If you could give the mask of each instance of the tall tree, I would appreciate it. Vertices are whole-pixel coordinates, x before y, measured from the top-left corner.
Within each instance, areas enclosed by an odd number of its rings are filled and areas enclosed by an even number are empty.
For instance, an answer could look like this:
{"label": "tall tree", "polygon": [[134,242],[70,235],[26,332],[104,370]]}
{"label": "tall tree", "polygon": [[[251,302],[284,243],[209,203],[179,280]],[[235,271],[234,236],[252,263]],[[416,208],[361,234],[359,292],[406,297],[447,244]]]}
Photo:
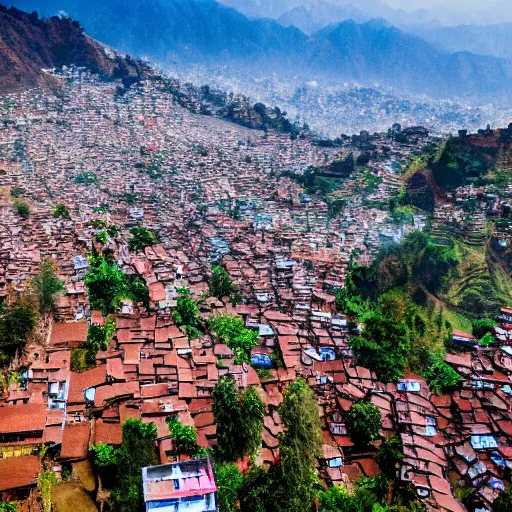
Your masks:
{"label": "tall tree", "polygon": [[36,326],[38,321],[38,314],[36,301],[34,297],[26,295],[23,296],[9,308],[5,305],[0,309],[0,351],[7,356],[4,362],[8,363],[18,350],[22,351],[26,344],[30,333]]}
{"label": "tall tree", "polygon": [[379,379],[386,382],[395,381],[403,376],[404,369],[406,365],[410,345],[406,327],[402,324],[384,316],[377,311],[367,314],[363,331],[360,336],[353,337],[350,341],[350,345],[354,352],[355,357],[358,364],[376,372]]}
{"label": "tall tree", "polygon": [[321,453],[322,440],[321,423],[318,412],[318,407],[312,390],[303,379],[298,379],[289,385],[279,411],[285,430],[281,437],[279,445],[283,477],[287,484],[286,509],[290,511],[307,511],[312,506],[316,484],[318,480],[315,467],[317,458]]}
{"label": "tall tree", "polygon": [[65,291],[65,285],[57,276],[55,262],[49,258],[44,258],[40,266],[39,274],[34,277],[32,281],[33,289],[39,300],[39,310],[42,315],[50,313],[55,309],[57,296]]}
{"label": "tall tree", "polygon": [[157,435],[156,425],[152,423],[145,424],[135,419],[129,419],[124,422],[123,427],[122,445],[117,453],[118,479],[116,487],[113,491],[113,497],[116,504],[115,509],[121,512],[137,512],[141,504],[142,476],[141,468],[154,465],[156,460],[155,453],[155,443]]}
{"label": "tall tree", "polygon": [[360,401],[362,402],[355,402],[350,408],[346,417],[347,429],[354,444],[361,446],[366,446],[369,442],[377,439],[382,425],[380,411],[376,406],[369,402]]}
{"label": "tall tree", "polygon": [[231,296],[236,290],[231,278],[227,272],[223,267],[219,265],[212,266],[212,275],[208,283],[211,294],[217,298],[220,299]]}
{"label": "tall tree", "polygon": [[254,456],[261,440],[261,432],[263,424],[264,406],[255,389],[250,386],[243,395],[238,393],[234,379],[228,375],[220,379],[213,391],[213,411],[217,427],[217,447],[219,460],[228,461],[235,461],[247,455]]}

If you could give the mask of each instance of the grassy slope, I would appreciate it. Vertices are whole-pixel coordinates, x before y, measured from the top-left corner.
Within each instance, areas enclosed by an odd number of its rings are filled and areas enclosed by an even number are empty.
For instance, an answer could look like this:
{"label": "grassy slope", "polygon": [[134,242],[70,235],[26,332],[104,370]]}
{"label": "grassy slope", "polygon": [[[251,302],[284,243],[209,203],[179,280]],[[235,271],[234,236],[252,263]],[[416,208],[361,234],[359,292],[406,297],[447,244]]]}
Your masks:
{"label": "grassy slope", "polygon": [[479,246],[469,245],[456,240],[455,249],[459,256],[461,261],[458,268],[458,277],[452,279],[448,290],[440,296],[449,308],[445,313],[446,318],[451,322],[454,328],[471,332],[471,322],[465,317],[463,300],[464,294],[467,290],[474,289],[478,290],[482,286],[486,286],[490,283],[494,290],[494,296],[500,304],[505,305],[512,304],[512,279],[490,255],[486,244]]}

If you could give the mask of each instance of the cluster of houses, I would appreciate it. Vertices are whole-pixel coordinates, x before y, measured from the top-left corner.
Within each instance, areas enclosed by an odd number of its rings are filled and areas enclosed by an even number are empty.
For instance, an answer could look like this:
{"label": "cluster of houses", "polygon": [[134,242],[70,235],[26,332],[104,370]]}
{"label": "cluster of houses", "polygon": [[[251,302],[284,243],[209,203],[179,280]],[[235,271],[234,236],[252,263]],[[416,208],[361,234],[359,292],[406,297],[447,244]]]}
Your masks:
{"label": "cluster of houses", "polygon": [[[323,454],[317,466],[325,483],[349,485],[358,478],[379,474],[374,452],[361,453],[352,444],[342,418],[354,401],[367,397],[381,410],[384,436],[401,435],[405,457],[397,470],[402,481],[410,483],[429,510],[464,511],[455,489],[475,487],[485,511],[506,484],[506,471],[512,467],[511,381],[512,359],[509,336],[512,311],[504,310],[495,336],[500,346],[447,355],[447,361],[465,379],[462,388],[450,395],[434,395],[421,378],[412,374],[395,384],[383,384],[366,368],[356,366],[348,342],[350,334],[347,319],[336,312],[334,289],[343,286],[350,255],[358,248],[361,260],[370,261],[382,244],[400,240],[407,231],[425,225],[420,216],[408,227],[394,226],[387,213],[376,204],[397,193],[399,182],[392,164],[412,153],[419,146],[399,146],[383,135],[378,151],[389,156],[368,164],[380,181],[364,200],[355,180],[346,182],[348,208],[330,219],[326,203],[317,196],[304,196],[294,181],[278,176],[283,170],[298,172],[340,159],[340,149],[313,145],[307,135],[293,140],[286,134],[249,130],[213,117],[190,113],[156,82],[144,82],[118,97],[115,84],[100,83],[88,74],[72,68],[61,77],[68,83],[59,98],[36,90],[10,96],[0,111],[0,297],[9,303],[28,286],[44,258],[53,258],[66,288],[45,338],[29,345],[19,361],[20,377],[7,382],[0,404],[0,495],[6,499],[30,500],[37,492],[38,474],[48,468],[61,475],[64,467],[87,459],[90,446],[102,443],[121,445],[123,421],[132,417],[156,424],[159,465],[143,469],[145,507],[204,511],[215,510],[215,484],[209,459],[190,460],[176,451],[166,420],[172,416],[197,429],[197,444],[208,449],[216,443],[216,427],[212,409],[212,392],[220,377],[232,374],[240,390],[256,385],[265,405],[264,429],[255,464],[269,465],[278,460],[282,424],[278,410],[288,384],[300,375],[314,388],[323,425]],[[92,247],[111,250],[123,272],[143,279],[149,290],[150,305],[126,301],[115,315],[115,332],[107,349],[97,353],[95,367],[82,372],[71,371],[71,352],[86,341],[89,326],[105,324],[104,314],[90,306],[84,280]],[[236,364],[233,350],[206,332],[193,340],[173,322],[172,312],[182,287],[199,299],[202,320],[216,313],[237,315],[260,336],[249,364]],[[207,297],[211,265],[221,262],[236,286],[241,302]],[[135,254],[128,248],[129,229],[141,223],[159,234],[159,242]],[[12,192],[30,205],[30,216],[24,221],[12,206]],[[69,209],[69,219],[54,215],[57,203]]]}

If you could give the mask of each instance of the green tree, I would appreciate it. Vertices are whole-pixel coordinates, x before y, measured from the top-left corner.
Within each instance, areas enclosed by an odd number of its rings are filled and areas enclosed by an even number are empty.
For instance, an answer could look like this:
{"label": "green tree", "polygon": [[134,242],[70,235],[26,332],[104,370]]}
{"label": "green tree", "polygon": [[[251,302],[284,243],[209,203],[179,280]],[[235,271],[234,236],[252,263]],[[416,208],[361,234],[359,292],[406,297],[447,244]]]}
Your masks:
{"label": "green tree", "polygon": [[121,512],[136,512],[141,504],[142,478],[142,467],[154,465],[156,460],[155,453],[155,443],[157,435],[156,425],[152,423],[145,424],[135,419],[127,419],[123,425],[123,437],[122,444],[117,452],[118,466],[118,476],[115,488],[112,493],[116,508]]}
{"label": "green tree", "polygon": [[65,289],[66,289],[64,284],[57,276],[55,262],[49,258],[44,258],[41,264],[38,275],[35,276],[32,281],[32,286],[35,294],[37,295],[39,303],[39,312],[43,315],[53,312],[56,306],[56,299],[58,295],[64,293]]}
{"label": "green tree", "polygon": [[14,502],[7,501],[4,501],[0,502],[0,512],[16,512],[18,511],[17,504]]}
{"label": "green tree", "polygon": [[218,490],[217,495],[217,505],[220,512],[237,512],[237,503],[238,493],[244,481],[243,475],[237,465],[233,463],[227,463],[223,464],[214,464],[215,481]]}
{"label": "green tree", "polygon": [[91,447],[90,450],[91,457],[95,468],[102,479],[102,484],[104,487],[111,488],[115,485],[118,475],[118,456],[115,448],[111,445],[101,443]]}
{"label": "green tree", "polygon": [[377,455],[376,460],[381,471],[388,479],[395,480],[397,475],[397,471],[401,462],[404,457],[401,439],[399,435],[393,435],[393,436],[385,439],[382,443]]}
{"label": "green tree", "polygon": [[453,390],[462,382],[462,377],[450,366],[445,362],[443,356],[431,354],[426,360],[423,374],[432,392],[438,394],[442,392],[448,392]]}
{"label": "green tree", "polygon": [[174,445],[177,452],[186,454],[192,457],[196,457],[203,454],[203,450],[197,443],[197,433],[194,426],[185,426],[182,424],[177,416],[171,416],[166,419],[171,436],[174,438]]}
{"label": "green tree", "polygon": [[69,211],[65,205],[61,203],[58,203],[55,208],[52,214],[54,218],[59,218],[70,219],[70,215]]}
{"label": "green tree", "polygon": [[23,351],[28,339],[28,336],[37,325],[39,317],[35,300],[30,296],[23,296],[9,308],[5,305],[0,309],[0,350],[9,358],[13,357],[17,351]]}
{"label": "green tree", "polygon": [[185,328],[190,339],[200,336],[199,328],[201,327],[201,321],[200,312],[198,306],[198,301],[190,297],[188,290],[182,290],[182,294],[178,298],[176,307],[172,313],[172,318],[177,325]]}
{"label": "green tree", "polygon": [[489,347],[494,344],[496,340],[495,339],[494,335],[489,332],[486,333],[486,334],[479,339],[478,344],[482,347],[487,348],[485,347]]}
{"label": "green tree", "polygon": [[280,453],[282,474],[288,490],[286,494],[286,509],[292,511],[301,511],[308,510],[312,505],[318,478],[315,467],[317,457],[321,455],[322,438],[321,422],[318,413],[318,407],[312,390],[303,379],[298,379],[289,385],[279,409],[279,413],[285,430],[280,437]]}
{"label": "green tree", "polygon": [[363,401],[352,403],[352,405],[346,415],[346,424],[348,432],[355,445],[360,446],[366,446],[372,441],[378,439],[380,430],[382,426],[380,411],[376,406],[369,402]]}
{"label": "green tree", "polygon": [[267,471],[262,467],[252,466],[244,477],[242,485],[238,492],[240,503],[240,510],[249,510],[253,512],[286,511],[279,506],[284,500],[281,495],[286,494],[287,488],[287,484],[282,479],[281,470],[280,466],[273,465]]}
{"label": "green tree", "polygon": [[229,376],[225,376],[220,379],[213,391],[213,412],[217,428],[217,448],[219,460],[230,462],[240,459],[247,455],[254,456],[260,444],[264,413],[264,405],[253,387],[249,387],[243,394],[239,394],[234,379]]}
{"label": "green tree", "polygon": [[158,243],[159,239],[158,235],[152,230],[143,226],[136,226],[130,230],[132,237],[128,241],[129,246],[131,251],[137,252],[142,251],[148,246],[152,246]]}
{"label": "green tree", "polygon": [[231,296],[236,290],[231,278],[227,272],[223,267],[219,265],[212,266],[212,275],[209,281],[209,287],[211,295],[221,300],[222,298]]}
{"label": "green tree", "polygon": [[353,495],[351,495],[345,487],[335,485],[325,490],[319,491],[319,510],[322,512],[359,512],[360,510]]}
{"label": "green tree", "polygon": [[383,316],[377,312],[372,312],[367,315],[361,335],[351,338],[349,343],[353,351],[357,363],[375,372],[380,380],[387,382],[395,381],[402,377],[407,361],[407,356],[410,349],[410,345],[406,327],[402,324]]}
{"label": "green tree", "polygon": [[118,265],[112,260],[99,256],[90,256],[90,268],[85,277],[85,284],[87,288],[92,309],[101,309],[104,314],[114,313],[118,308],[120,299],[132,299],[129,288],[127,278]]}
{"label": "green tree", "polygon": [[250,363],[252,348],[259,344],[259,334],[254,330],[245,328],[243,320],[239,317],[235,315],[226,315],[216,314],[208,319],[208,324],[210,331],[216,333],[220,340],[235,352],[235,361],[237,364],[246,363]]}
{"label": "green tree", "polygon": [[492,509],[493,512],[512,512],[512,490],[508,489],[509,490],[502,491],[496,499],[493,504]]}
{"label": "green tree", "polygon": [[241,422],[241,413],[238,400],[238,394],[235,381],[229,376],[225,376],[220,378],[213,391],[213,402],[212,407],[217,429],[217,448],[220,460],[229,461],[234,461],[243,456],[243,445],[240,438]]}
{"label": "green tree", "polygon": [[480,339],[488,333],[494,334],[494,327],[497,325],[495,321],[491,319],[477,319],[472,322],[473,332],[474,336],[478,339]]}
{"label": "green tree", "polygon": [[29,204],[25,201],[19,200],[14,201],[14,206],[16,211],[23,219],[27,220],[30,216],[31,211],[30,208]]}
{"label": "green tree", "polygon": [[423,283],[430,292],[435,293],[440,290],[446,278],[451,270],[456,268],[459,263],[459,259],[453,250],[448,247],[434,244],[429,242],[423,251],[414,269],[414,276],[419,282]]}

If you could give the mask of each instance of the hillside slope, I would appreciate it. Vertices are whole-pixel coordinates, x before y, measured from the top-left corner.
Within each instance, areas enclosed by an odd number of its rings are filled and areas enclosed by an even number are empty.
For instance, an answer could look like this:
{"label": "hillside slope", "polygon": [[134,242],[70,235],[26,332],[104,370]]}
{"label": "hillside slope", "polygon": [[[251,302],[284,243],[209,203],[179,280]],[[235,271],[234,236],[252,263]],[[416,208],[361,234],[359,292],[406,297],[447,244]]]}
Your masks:
{"label": "hillside slope", "polygon": [[39,19],[37,14],[28,14],[14,8],[8,9],[0,4],[0,91],[4,92],[40,86],[45,87],[53,84],[53,79],[41,70],[73,64],[86,67],[105,78],[120,78],[126,76],[136,77],[145,72],[145,66],[127,57],[109,56],[100,44],[94,41],[85,34],[79,23],[68,18],[53,17],[48,19]]}

